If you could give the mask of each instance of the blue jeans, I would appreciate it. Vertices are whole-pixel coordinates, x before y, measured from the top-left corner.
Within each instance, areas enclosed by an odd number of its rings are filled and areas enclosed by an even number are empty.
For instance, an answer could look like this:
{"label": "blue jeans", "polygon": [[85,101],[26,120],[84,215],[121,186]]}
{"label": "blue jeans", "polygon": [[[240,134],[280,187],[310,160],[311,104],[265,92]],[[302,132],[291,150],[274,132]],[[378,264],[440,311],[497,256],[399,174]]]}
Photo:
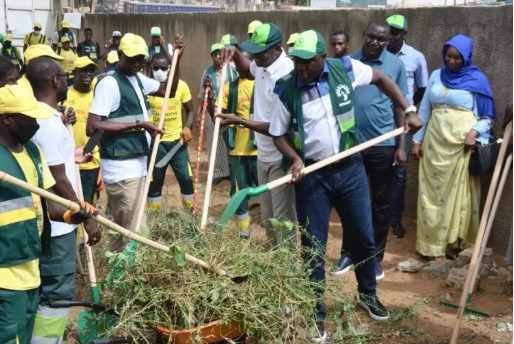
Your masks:
{"label": "blue jeans", "polygon": [[372,222],[368,183],[361,155],[357,154],[343,162],[331,165],[309,174],[299,183],[295,185],[295,190],[298,219],[300,225],[306,229],[307,234],[302,234],[302,246],[313,249],[316,254],[304,253],[304,260],[312,271],[311,278],[322,283],[319,290],[320,296],[318,303],[318,318],[323,319],[326,314],[323,297],[325,278],[325,256],[331,209],[335,208],[344,226],[344,231],[349,233],[352,239],[351,244],[352,256],[355,260],[355,271],[357,279],[359,293],[374,296],[376,291],[376,285],[373,256],[375,252],[374,235]]}
{"label": "blue jeans", "polygon": [[[390,210],[391,216],[390,221],[400,221],[402,217],[404,211],[405,205],[405,194],[407,171],[407,167],[395,167],[391,191],[391,205]],[[410,155],[411,147],[412,135],[407,135],[407,157],[411,156]]]}

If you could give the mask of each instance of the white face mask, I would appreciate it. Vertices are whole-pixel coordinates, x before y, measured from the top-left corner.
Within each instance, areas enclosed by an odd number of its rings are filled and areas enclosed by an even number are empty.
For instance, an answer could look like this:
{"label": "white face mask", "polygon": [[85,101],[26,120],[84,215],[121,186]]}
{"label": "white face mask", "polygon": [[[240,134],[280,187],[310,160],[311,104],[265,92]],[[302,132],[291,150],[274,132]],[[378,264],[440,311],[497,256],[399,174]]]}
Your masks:
{"label": "white face mask", "polygon": [[37,35],[39,35],[41,31],[42,30],[34,30],[34,34]]}
{"label": "white face mask", "polygon": [[154,79],[159,82],[164,82],[166,79],[168,75],[168,71],[163,71],[159,69],[160,70],[154,71],[153,70]]}
{"label": "white face mask", "polygon": [[290,54],[293,50],[294,47],[288,47],[288,54]]}

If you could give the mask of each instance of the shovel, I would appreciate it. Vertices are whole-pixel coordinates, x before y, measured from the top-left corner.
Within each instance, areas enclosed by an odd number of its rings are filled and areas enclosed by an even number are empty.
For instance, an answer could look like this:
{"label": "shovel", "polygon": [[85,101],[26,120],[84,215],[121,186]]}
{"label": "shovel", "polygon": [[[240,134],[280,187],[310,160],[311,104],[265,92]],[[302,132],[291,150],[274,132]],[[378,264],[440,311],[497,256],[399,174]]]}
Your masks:
{"label": "shovel", "polygon": [[[269,183],[260,185],[256,187],[248,187],[235,193],[228,203],[222,215],[218,229],[221,230],[228,222],[243,201],[248,197],[260,195],[275,188],[291,181],[292,175],[288,174]],[[304,168],[303,172],[307,174],[334,163],[379,143],[402,134],[404,131],[404,126],[395,130],[358,145],[349,149]]]}
{"label": "shovel", "polygon": [[[78,211],[80,208],[79,204],[56,195],[52,193],[14,177],[0,170],[0,182],[5,182],[31,192],[55,203],[59,204],[68,209]],[[174,256],[173,250],[169,247],[139,235],[111,221],[100,215],[97,215],[92,217],[97,222],[107,227],[132,240]],[[231,273],[225,270],[186,253],[185,252],[184,257],[187,261],[208,271],[229,279],[237,283],[243,282],[248,278],[247,274],[239,276],[235,276]]]}
{"label": "shovel", "polygon": [[[148,170],[142,195],[140,195],[140,205],[138,209],[136,224],[134,228],[136,232],[140,232],[141,223],[143,219],[145,210],[146,200],[150,185],[159,144],[161,139],[162,134],[156,134],[152,151],[148,166]],[[175,72],[179,53],[179,49],[175,49],[171,66],[171,70],[168,79],[163,103],[161,111],[158,129],[162,130],[164,125],[165,116],[168,102],[171,90],[172,83],[175,76]]]}

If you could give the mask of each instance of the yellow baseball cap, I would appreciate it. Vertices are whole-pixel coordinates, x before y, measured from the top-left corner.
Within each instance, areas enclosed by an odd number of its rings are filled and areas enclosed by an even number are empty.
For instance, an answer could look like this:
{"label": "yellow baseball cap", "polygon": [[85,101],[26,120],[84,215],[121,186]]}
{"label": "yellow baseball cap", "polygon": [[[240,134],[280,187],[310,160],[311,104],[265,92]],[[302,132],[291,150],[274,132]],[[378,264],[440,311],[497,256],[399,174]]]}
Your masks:
{"label": "yellow baseball cap", "polygon": [[107,57],[107,61],[109,64],[113,64],[119,62],[118,52],[116,51],[112,51],[108,53]]}
{"label": "yellow baseball cap", "polygon": [[8,34],[9,35],[5,35],[3,40],[5,41],[3,42],[10,41],[12,42],[12,35]]}
{"label": "yellow baseball cap", "polygon": [[42,24],[38,22],[35,22],[33,26],[35,28],[37,28],[42,29]]}
{"label": "yellow baseball cap", "polygon": [[60,41],[62,42],[60,43],[69,42],[70,42],[70,40],[68,36],[63,36]]}
{"label": "yellow baseball cap", "polygon": [[70,28],[70,24],[68,20],[63,20],[61,23],[61,27],[64,28]]}
{"label": "yellow baseball cap", "polygon": [[52,58],[56,60],[63,60],[63,57],[60,56],[55,53],[49,45],[43,44],[38,44],[34,45],[30,45],[24,53],[25,61],[26,65],[31,60],[38,57],[45,56]]}
{"label": "yellow baseball cap", "polygon": [[121,51],[128,57],[133,57],[139,55],[143,55],[149,57],[146,43],[144,39],[140,36],[130,33],[126,33],[122,38],[120,42],[119,49]]}
{"label": "yellow baseball cap", "polygon": [[33,94],[29,92],[26,88],[20,85],[6,85],[0,89],[0,114],[15,114],[20,113],[29,117],[39,119],[46,119],[51,117],[55,111],[53,108],[39,104]]}
{"label": "yellow baseball cap", "polygon": [[98,68],[98,65],[92,61],[89,57],[85,56],[83,56],[76,59],[73,66],[75,68],[80,68],[78,69],[84,68],[91,65],[95,66],[95,68]]}
{"label": "yellow baseball cap", "polygon": [[299,33],[294,33],[290,35],[288,40],[286,44],[288,45],[296,43],[295,42],[295,41],[299,35]]}
{"label": "yellow baseball cap", "polygon": [[249,34],[254,32],[255,28],[263,24],[262,22],[258,20],[253,20],[248,26],[248,31],[247,33]]}

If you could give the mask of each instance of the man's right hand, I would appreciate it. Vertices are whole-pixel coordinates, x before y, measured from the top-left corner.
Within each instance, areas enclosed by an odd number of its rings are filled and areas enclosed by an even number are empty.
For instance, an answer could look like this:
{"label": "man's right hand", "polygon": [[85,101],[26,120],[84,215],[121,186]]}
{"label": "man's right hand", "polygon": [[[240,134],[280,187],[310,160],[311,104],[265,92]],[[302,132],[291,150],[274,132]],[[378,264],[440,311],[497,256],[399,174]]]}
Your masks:
{"label": "man's right hand", "polygon": [[291,182],[293,183],[297,183],[301,181],[305,176],[304,170],[305,166],[301,158],[298,157],[298,158],[294,160],[293,164],[291,166],[288,170],[286,174],[291,174],[292,176]]}
{"label": "man's right hand", "polygon": [[209,92],[208,97],[210,99],[212,99],[213,91],[212,93],[213,83],[211,78],[208,74],[204,79],[203,84],[203,88],[209,88]]}
{"label": "man's right hand", "polygon": [[174,45],[173,43],[174,49],[179,49],[178,57],[182,56],[183,53],[186,46],[186,43],[184,35],[176,34],[174,40]]}
{"label": "man's right hand", "polygon": [[414,160],[418,160],[423,157],[423,152],[421,143],[419,143],[413,142],[411,148],[411,158]]}
{"label": "man's right hand", "polygon": [[237,125],[241,123],[241,118],[233,114],[221,113],[223,114],[219,114],[215,115],[215,118],[220,118],[220,125],[223,126],[233,125]]}
{"label": "man's right hand", "polygon": [[224,48],[220,50],[221,56],[222,65],[223,64],[228,64],[233,58],[237,50],[236,47],[232,46],[229,46]]}
{"label": "man's right hand", "polygon": [[162,130],[156,127],[153,123],[149,121],[145,121],[140,123],[141,128],[142,128],[149,132],[151,136],[155,136],[158,134],[162,134],[163,132]]}

